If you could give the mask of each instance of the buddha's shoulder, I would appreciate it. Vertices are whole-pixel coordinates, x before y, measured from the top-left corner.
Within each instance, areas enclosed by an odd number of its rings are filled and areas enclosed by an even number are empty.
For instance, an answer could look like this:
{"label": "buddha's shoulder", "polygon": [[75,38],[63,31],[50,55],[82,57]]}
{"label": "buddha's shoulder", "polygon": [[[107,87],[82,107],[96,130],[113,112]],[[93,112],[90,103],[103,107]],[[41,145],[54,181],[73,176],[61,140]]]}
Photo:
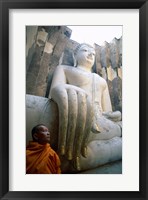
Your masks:
{"label": "buddha's shoulder", "polygon": [[97,79],[104,83],[106,83],[106,80],[98,74],[94,73],[93,74],[95,77]]}
{"label": "buddha's shoulder", "polygon": [[95,77],[96,83],[100,84],[99,85],[104,87],[105,89],[107,85],[107,84],[106,80],[102,77],[99,75],[95,73],[93,73],[94,77]]}

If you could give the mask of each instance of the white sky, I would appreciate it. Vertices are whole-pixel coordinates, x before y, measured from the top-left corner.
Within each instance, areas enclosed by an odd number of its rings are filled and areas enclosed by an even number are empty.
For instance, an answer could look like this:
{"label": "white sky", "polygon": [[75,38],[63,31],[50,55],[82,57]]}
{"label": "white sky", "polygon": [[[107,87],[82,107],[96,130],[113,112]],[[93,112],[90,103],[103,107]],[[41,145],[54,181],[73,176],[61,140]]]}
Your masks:
{"label": "white sky", "polygon": [[82,43],[85,42],[91,45],[93,45],[95,43],[101,46],[104,42],[105,41],[109,43],[110,42],[116,37],[118,40],[122,35],[122,26],[68,26],[72,31],[71,39],[77,41],[78,43]]}

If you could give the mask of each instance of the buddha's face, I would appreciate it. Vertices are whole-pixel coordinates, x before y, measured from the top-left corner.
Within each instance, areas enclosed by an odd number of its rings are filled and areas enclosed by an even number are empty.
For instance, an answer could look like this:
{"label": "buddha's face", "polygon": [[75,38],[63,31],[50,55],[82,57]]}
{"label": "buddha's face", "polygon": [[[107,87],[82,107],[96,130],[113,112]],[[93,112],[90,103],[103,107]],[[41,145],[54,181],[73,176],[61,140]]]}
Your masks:
{"label": "buddha's face", "polygon": [[82,66],[91,67],[93,66],[95,59],[95,52],[94,48],[90,47],[86,45],[82,45],[78,51],[76,57],[76,58],[78,65]]}

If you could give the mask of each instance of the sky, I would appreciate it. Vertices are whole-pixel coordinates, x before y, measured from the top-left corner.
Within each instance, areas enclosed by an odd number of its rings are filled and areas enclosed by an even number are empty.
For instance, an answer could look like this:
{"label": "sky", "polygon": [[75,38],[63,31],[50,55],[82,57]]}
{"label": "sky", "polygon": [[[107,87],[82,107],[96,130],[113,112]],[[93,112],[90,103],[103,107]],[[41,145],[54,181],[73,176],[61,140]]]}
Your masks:
{"label": "sky", "polygon": [[78,43],[82,43],[84,42],[89,44],[92,45],[95,43],[101,46],[105,41],[109,43],[110,42],[116,37],[118,40],[122,35],[122,26],[68,26],[72,31],[71,39],[77,41]]}

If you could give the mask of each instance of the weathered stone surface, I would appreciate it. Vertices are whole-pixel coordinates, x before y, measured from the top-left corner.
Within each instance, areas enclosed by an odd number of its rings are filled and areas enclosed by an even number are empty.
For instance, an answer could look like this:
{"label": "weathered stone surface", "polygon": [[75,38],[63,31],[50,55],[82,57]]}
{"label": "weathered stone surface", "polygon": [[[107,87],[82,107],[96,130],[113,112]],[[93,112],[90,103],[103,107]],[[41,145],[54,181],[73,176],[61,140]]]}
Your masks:
{"label": "weathered stone surface", "polygon": [[118,72],[117,72],[119,77],[120,77],[121,80],[122,78],[122,68],[118,68]]}
{"label": "weathered stone surface", "polygon": [[111,100],[113,109],[114,111],[116,110],[120,110],[118,111],[122,112],[122,79],[119,78],[121,77],[117,77],[111,81],[108,80],[108,85],[110,93]]}
{"label": "weathered stone surface", "polygon": [[40,64],[40,68],[36,81],[36,94],[39,96],[45,96],[47,88],[47,79],[49,70],[48,66],[49,60],[49,54],[45,52],[44,53],[41,59]]}
{"label": "weathered stone surface", "polygon": [[53,52],[53,46],[50,42],[46,42],[44,50],[45,53],[50,54]]}
{"label": "weathered stone surface", "polygon": [[74,58],[73,51],[69,49],[65,48],[65,49],[63,53],[62,59],[60,64],[67,65],[69,65],[74,66],[75,62],[74,63]]}
{"label": "weathered stone surface", "polygon": [[114,99],[113,86],[112,81],[108,80],[107,82],[108,84],[109,90],[111,101],[113,111],[115,111]]}
{"label": "weathered stone surface", "polygon": [[[49,60],[47,64],[46,65],[48,69],[48,73],[46,77],[47,83],[46,88],[47,86],[46,92],[46,96],[50,95],[49,94],[49,91],[54,70],[57,66],[58,64],[59,66],[60,59],[64,51],[69,40],[70,34],[71,36],[71,31],[68,27],[62,26],[61,26],[56,29],[55,29],[51,28],[49,32],[48,42],[52,44],[50,45],[53,45],[53,50],[51,54],[49,56]],[[53,30],[51,31],[51,29]]]}
{"label": "weathered stone surface", "polygon": [[103,77],[106,81],[108,79],[107,75],[107,71],[106,68],[102,68],[102,79]]}
{"label": "weathered stone surface", "polygon": [[53,72],[53,68],[55,68],[59,64],[59,60],[63,52],[71,34],[71,30],[68,28],[64,26],[50,26],[46,27],[46,26],[41,27],[42,26],[38,27],[38,28],[36,40],[34,44],[35,45],[34,52],[40,52],[37,54],[34,53],[35,55],[29,54],[31,60],[31,55],[32,55],[32,58],[30,66],[29,66],[27,71],[26,88],[27,94],[34,94],[40,96],[44,96],[48,95],[47,92],[49,91],[50,85],[51,80],[50,79],[52,76]]}
{"label": "weathered stone surface", "polygon": [[26,75],[26,93],[28,94],[32,94],[37,95],[36,92],[36,79],[37,79],[40,68],[40,62],[42,55],[43,47],[36,46],[35,50],[32,56],[32,60],[31,60],[29,68]]}
{"label": "weathered stone surface", "polygon": [[122,80],[118,77],[117,77],[112,81],[113,89],[113,103],[115,110],[118,110],[122,112]]}
{"label": "weathered stone surface", "polygon": [[120,66],[119,61],[119,44],[118,46],[119,40],[116,38],[114,38],[111,42],[109,46],[110,46],[110,53],[111,67],[114,69],[119,67]]}
{"label": "weathered stone surface", "polygon": [[117,73],[116,68],[114,70],[110,65],[107,69],[107,74],[108,80],[112,81],[113,80],[117,77]]}
{"label": "weathered stone surface", "polygon": [[101,63],[102,67],[106,68],[110,66],[110,52],[109,43],[106,42],[105,41],[103,46],[101,46]]}
{"label": "weathered stone surface", "polygon": [[45,43],[47,39],[48,33],[44,31],[38,31],[37,37],[37,41],[36,42],[39,47],[41,46],[45,46]]}
{"label": "weathered stone surface", "polygon": [[88,170],[78,173],[79,174],[122,174],[122,160],[118,161],[112,162],[96,168],[94,169]]}
{"label": "weathered stone surface", "polygon": [[36,41],[38,27],[36,26],[31,27],[33,26],[26,26],[26,72],[29,68],[29,66],[32,60],[33,55],[35,51],[35,45],[36,47],[35,43],[35,39]]}
{"label": "weathered stone surface", "polygon": [[118,41],[119,55],[119,65],[121,68],[122,64],[122,35],[121,37]]}
{"label": "weathered stone surface", "polygon": [[102,76],[102,71],[101,58],[101,47],[99,45],[95,44],[96,57],[95,61],[95,65],[94,72]]}

